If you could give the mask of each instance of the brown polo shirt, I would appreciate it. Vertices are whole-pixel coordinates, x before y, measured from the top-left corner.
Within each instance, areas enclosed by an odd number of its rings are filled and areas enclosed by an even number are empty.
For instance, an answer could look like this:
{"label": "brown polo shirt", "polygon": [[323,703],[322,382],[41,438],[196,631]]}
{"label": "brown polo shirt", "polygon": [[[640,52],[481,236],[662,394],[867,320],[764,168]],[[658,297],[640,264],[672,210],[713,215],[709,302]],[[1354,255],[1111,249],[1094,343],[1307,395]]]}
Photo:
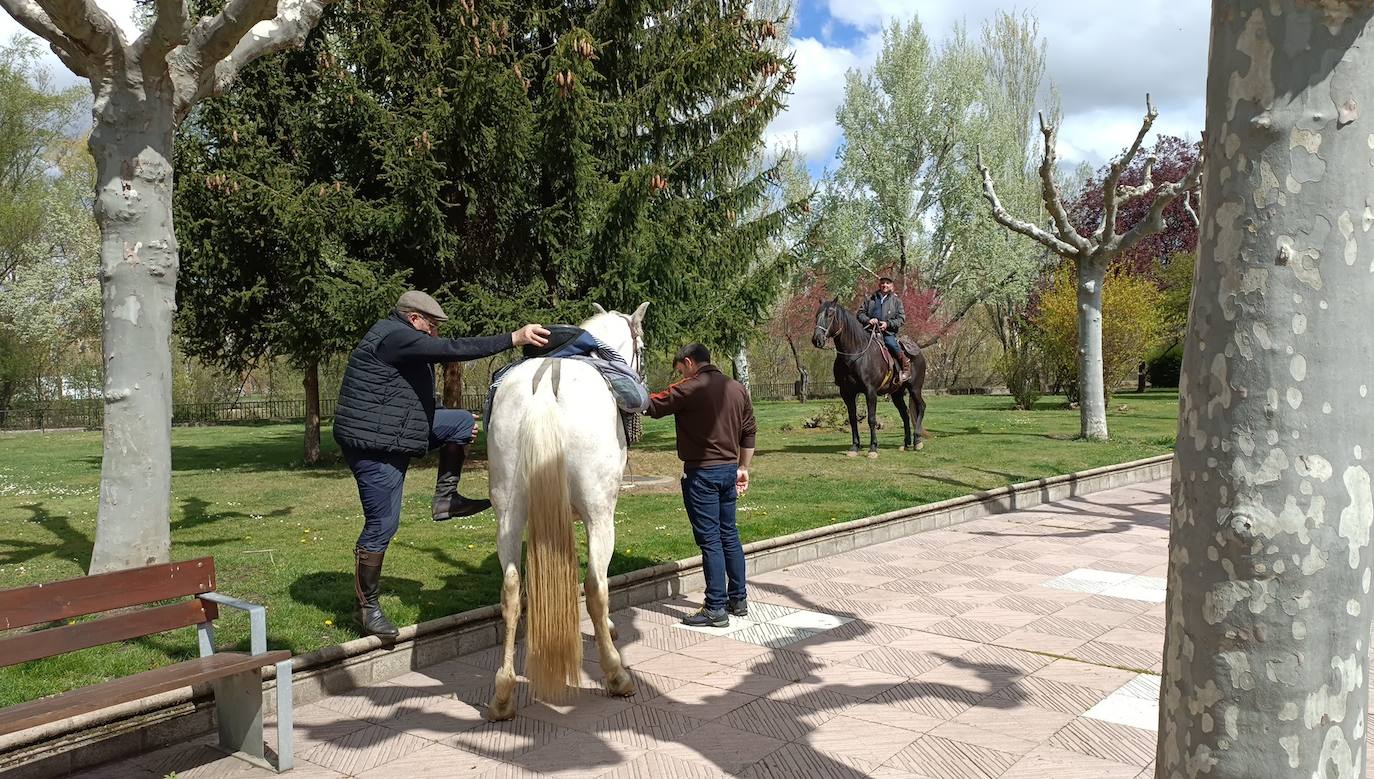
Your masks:
{"label": "brown polo shirt", "polygon": [[647,414],[656,419],[672,414],[675,419],[677,452],[686,469],[690,469],[738,463],[741,449],[754,449],[757,426],[749,396],[743,385],[723,375],[715,365],[707,364],[693,377],[671,385],[667,390],[651,395]]}

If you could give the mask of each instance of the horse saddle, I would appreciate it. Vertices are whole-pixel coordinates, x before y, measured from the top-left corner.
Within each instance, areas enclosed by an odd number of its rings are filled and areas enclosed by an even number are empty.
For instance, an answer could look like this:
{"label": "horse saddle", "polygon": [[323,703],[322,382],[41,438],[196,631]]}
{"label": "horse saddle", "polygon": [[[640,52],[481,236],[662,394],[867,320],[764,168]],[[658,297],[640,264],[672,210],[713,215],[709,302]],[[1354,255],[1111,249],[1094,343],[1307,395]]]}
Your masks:
{"label": "horse saddle", "polygon": [[[886,370],[878,391],[881,394],[894,389],[901,384],[900,377],[901,366],[886,347],[882,346],[879,350],[882,356]],[[913,358],[920,352],[917,344],[905,335],[897,335],[898,346],[905,351],[908,356]]]}
{"label": "horse saddle", "polygon": [[596,348],[595,340],[581,327],[564,324],[546,325],[546,329],[551,333],[545,346],[526,345],[522,347],[522,354],[524,358],[557,357],[568,356],[572,354],[584,355],[589,354]]}

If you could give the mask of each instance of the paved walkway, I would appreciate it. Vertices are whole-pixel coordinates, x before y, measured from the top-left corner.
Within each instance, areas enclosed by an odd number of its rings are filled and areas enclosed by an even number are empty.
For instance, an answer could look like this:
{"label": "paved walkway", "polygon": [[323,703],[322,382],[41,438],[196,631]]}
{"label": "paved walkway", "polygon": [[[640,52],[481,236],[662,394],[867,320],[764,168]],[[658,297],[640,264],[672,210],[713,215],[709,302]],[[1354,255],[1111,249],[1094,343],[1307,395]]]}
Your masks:
{"label": "paved walkway", "polygon": [[[727,630],[691,630],[674,623],[694,605],[683,598],[614,613],[624,655],[640,690],[631,700],[600,693],[592,650],[582,694],[573,705],[554,707],[524,700],[516,721],[492,725],[482,719],[500,649],[482,652],[297,709],[297,776],[421,779],[459,777],[747,777],[751,779],[870,776],[891,779],[1152,778],[1160,659],[1163,640],[1169,485],[1159,481],[961,525],[758,576],[751,584],[751,617]],[[85,776],[230,777],[271,775],[217,754],[201,741],[149,754]]]}

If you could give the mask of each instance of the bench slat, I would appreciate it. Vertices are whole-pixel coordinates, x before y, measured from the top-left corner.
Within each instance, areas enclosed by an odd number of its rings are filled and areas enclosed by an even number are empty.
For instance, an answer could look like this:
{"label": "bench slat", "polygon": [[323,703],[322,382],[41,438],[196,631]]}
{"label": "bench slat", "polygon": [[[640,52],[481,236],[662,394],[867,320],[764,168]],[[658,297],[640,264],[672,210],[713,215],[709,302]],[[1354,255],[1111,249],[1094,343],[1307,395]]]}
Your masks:
{"label": "bench slat", "polygon": [[215,590],[215,568],[212,556],[90,576],[70,580],[0,591],[0,631],[89,615],[126,607],[146,604],[161,600],[199,594]]}
{"label": "bench slat", "polygon": [[0,667],[8,666],[101,645],[137,638],[214,620],[218,617],[218,606],[212,602],[195,599],[81,623],[27,633],[0,640]]}
{"label": "bench slat", "polygon": [[0,709],[0,736],[12,733],[188,686],[205,683],[289,659],[291,651],[280,650],[258,655],[247,655],[239,653],[223,653],[188,661],[64,693],[59,695]]}

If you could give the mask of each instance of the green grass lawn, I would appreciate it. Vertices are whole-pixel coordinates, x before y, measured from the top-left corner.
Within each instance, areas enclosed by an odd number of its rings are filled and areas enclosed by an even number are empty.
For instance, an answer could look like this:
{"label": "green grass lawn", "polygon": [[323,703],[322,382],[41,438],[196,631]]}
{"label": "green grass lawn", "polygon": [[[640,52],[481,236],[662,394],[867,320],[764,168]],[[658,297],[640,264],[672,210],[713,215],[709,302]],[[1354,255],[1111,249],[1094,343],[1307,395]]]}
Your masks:
{"label": "green grass lawn", "polygon": [[[758,407],[759,433],[752,488],[740,505],[739,523],[745,543],[1018,482],[1170,452],[1176,431],[1177,393],[1116,396],[1111,403],[1111,443],[1078,442],[1078,414],[1052,398],[1030,412],[1013,411],[1008,397],[931,397],[927,420],[930,437],[923,452],[899,453],[900,422],[890,404],[880,407],[882,456],[876,460],[841,456],[849,443],[847,428],[803,429],[802,422],[839,401],[767,402]],[[173,559],[214,555],[222,592],[269,606],[269,646],[301,653],[354,638],[351,555],[362,517],[354,484],[326,430],[326,464],[304,468],[299,425],[278,425],[177,428],[173,433]],[[88,564],[94,532],[101,450],[99,432],[0,435],[0,589],[81,576]],[[493,514],[437,524],[428,517],[436,465],[432,457],[414,465],[407,481],[402,526],[391,547],[384,576],[384,609],[397,624],[411,624],[498,601],[499,583]],[[0,670],[0,707],[196,654],[194,631],[187,629],[141,640]],[[613,574],[697,554],[676,489],[651,493],[626,492],[620,503]],[[645,439],[631,454],[631,474],[677,476],[671,421],[647,421]],[[246,621],[231,612],[220,619],[220,643],[247,647]],[[486,494],[484,462],[475,457],[462,483],[465,494]]]}

